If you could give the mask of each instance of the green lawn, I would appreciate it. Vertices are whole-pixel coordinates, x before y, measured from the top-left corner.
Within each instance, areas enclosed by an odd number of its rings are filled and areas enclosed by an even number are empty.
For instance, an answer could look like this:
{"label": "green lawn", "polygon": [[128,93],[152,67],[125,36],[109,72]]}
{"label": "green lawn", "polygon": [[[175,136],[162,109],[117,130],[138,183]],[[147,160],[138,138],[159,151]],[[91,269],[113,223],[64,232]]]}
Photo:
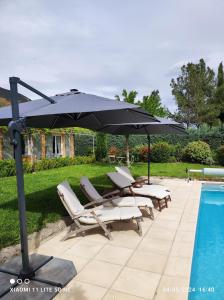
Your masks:
{"label": "green lawn", "polygon": [[[83,203],[85,203],[85,199],[80,192],[79,187],[79,181],[80,177],[85,175],[89,177],[98,189],[102,191],[112,186],[111,184],[105,175],[108,172],[114,170],[114,166],[103,164],[91,164],[87,165],[79,165],[43,171],[33,174],[25,174],[25,189],[27,205],[27,217],[28,233],[40,230],[47,223],[56,221],[67,214],[58,197],[56,191],[57,184],[64,180],[68,180],[72,187],[78,195]],[[18,243],[19,237],[18,208],[16,194],[16,181],[15,177],[10,177],[6,178],[0,178],[0,249],[7,246]],[[185,171],[187,167],[197,168],[201,168],[201,165],[196,165],[180,163],[159,163],[151,165],[151,174],[159,176],[167,176],[183,178],[186,177]],[[147,174],[147,164],[141,163],[132,166],[133,174],[136,176]]]}

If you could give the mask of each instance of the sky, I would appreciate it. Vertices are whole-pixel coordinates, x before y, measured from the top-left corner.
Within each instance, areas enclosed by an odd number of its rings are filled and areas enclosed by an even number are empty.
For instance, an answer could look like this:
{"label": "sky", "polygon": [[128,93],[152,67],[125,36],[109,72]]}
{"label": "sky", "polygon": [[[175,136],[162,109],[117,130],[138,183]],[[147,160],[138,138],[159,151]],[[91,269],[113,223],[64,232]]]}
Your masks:
{"label": "sky", "polygon": [[[155,89],[159,90],[163,104],[174,112],[176,106],[171,92],[170,83],[171,79],[177,77],[183,64],[190,62],[197,62],[200,58],[204,58],[207,64],[216,71],[219,63],[224,59],[224,40],[223,36],[224,20],[223,16],[224,6],[224,0],[137,0],[115,0],[111,1],[99,0],[0,0],[0,87],[9,88],[8,80],[9,76],[17,76],[31,85],[50,96],[76,88],[83,92],[114,98],[114,94],[121,94],[123,88],[138,91],[138,100]],[[20,92],[33,99],[38,97],[20,88]]]}

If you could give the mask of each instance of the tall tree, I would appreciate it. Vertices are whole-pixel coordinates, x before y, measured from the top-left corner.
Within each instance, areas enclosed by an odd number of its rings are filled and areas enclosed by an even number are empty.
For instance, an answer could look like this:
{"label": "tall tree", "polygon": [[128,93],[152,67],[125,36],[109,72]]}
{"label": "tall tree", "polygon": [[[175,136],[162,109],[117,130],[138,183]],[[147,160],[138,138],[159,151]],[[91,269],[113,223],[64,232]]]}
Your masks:
{"label": "tall tree", "polygon": [[223,66],[222,62],[221,62],[218,67],[217,83],[217,87],[219,87],[223,85],[224,83],[224,77]]}
{"label": "tall tree", "polygon": [[218,67],[217,82],[217,83],[214,100],[214,105],[219,111],[218,117],[223,125],[224,121],[224,77],[223,66],[222,62],[221,62]]}
{"label": "tall tree", "polygon": [[139,105],[144,109],[151,114],[155,116],[162,117],[166,117],[170,114],[167,108],[162,105],[160,96],[158,90],[153,90],[150,95],[147,96],[143,96],[143,100],[142,101],[138,101],[138,105]]}
{"label": "tall tree", "polygon": [[178,107],[177,114],[180,121],[184,122],[188,126],[192,124],[196,125],[198,127],[203,123],[207,121],[209,113],[209,119],[212,124],[217,118],[217,111],[211,111],[212,102],[214,95],[215,88],[216,84],[215,79],[215,74],[213,70],[207,66],[204,60],[200,59],[199,63],[195,64],[193,63],[189,63],[181,67],[181,74],[176,80],[172,79],[171,82],[172,93],[174,96]]}
{"label": "tall tree", "polygon": [[123,99],[120,99],[122,98],[118,95],[115,95],[115,98],[119,101],[124,101],[129,103],[134,104],[134,103],[136,99],[137,93],[138,95],[137,91],[133,90],[132,89],[129,93],[126,89],[123,89],[122,94]]}

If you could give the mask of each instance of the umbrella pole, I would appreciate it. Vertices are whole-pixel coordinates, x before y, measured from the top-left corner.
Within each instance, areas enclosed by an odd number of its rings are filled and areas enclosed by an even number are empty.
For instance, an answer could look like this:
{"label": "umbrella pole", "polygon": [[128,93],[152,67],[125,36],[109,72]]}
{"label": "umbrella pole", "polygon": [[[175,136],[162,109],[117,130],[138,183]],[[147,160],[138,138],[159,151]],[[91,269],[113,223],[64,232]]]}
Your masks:
{"label": "umbrella pole", "polygon": [[148,143],[148,186],[150,183],[150,157],[151,159],[150,154],[150,143],[151,145],[150,135],[147,135]]}
{"label": "umbrella pole", "polygon": [[129,168],[130,166],[130,160],[129,145],[129,135],[126,135],[126,163]]}
{"label": "umbrella pole", "polygon": [[30,268],[28,250],[27,230],[26,221],[26,206],[24,190],[24,177],[22,157],[21,133],[22,127],[22,122],[19,115],[18,97],[17,82],[17,78],[12,77],[10,80],[10,87],[12,107],[12,114],[13,120],[9,124],[9,128],[11,132],[12,139],[12,143],[14,148],[16,171],[17,187],[18,199],[19,217],[20,223],[20,235],[21,245],[22,265],[21,276],[29,277],[33,275],[33,270]]}

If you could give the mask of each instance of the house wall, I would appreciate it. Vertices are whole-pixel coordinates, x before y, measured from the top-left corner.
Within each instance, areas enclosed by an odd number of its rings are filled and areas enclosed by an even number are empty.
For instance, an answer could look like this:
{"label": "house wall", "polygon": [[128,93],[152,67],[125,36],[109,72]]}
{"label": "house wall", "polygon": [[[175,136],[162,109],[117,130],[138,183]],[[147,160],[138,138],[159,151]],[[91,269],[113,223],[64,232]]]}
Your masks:
{"label": "house wall", "polygon": [[[34,133],[33,135],[32,133],[33,145],[33,149],[30,150],[33,154],[34,159],[38,159],[38,160],[45,157],[48,158],[52,158],[54,157],[53,152],[53,136],[54,134],[48,134],[44,136],[43,134],[38,133]],[[10,143],[10,139],[8,133],[4,133],[4,134],[0,132],[0,159],[12,159],[13,157],[13,148],[11,144]],[[73,137],[71,138],[70,134],[65,133],[63,138],[63,133],[62,136],[61,141],[62,141],[61,146],[61,150],[62,156],[67,157],[73,157],[74,155],[74,139]],[[25,148],[26,152],[25,155],[29,154],[28,153],[28,145],[27,138],[26,136],[24,140],[25,142]],[[72,142],[72,145],[70,145],[70,142]],[[55,134],[57,135],[61,135],[61,134]],[[2,135],[2,139],[1,138]],[[2,144],[1,143],[2,140]]]}

